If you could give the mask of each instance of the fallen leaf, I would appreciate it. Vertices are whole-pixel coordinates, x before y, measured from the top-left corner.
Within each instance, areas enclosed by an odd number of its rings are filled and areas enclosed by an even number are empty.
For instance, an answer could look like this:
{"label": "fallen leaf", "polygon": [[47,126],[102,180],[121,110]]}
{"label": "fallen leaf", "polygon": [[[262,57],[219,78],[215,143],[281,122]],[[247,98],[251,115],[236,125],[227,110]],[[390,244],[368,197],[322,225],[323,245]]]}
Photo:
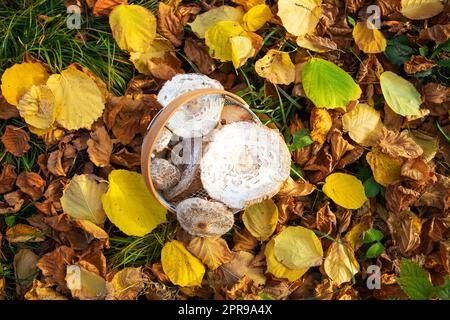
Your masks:
{"label": "fallen leaf", "polygon": [[121,270],[114,274],[113,278],[106,284],[108,293],[106,299],[107,300],[136,300],[138,296],[144,288],[146,279],[141,267],[128,267]]}
{"label": "fallen leaf", "polygon": [[287,279],[292,282],[298,279],[307,272],[309,268],[291,269],[287,267],[278,261],[274,253],[275,239],[271,239],[266,245],[265,252],[266,261],[267,265],[267,271],[275,276],[275,277],[283,279],[283,278]]}
{"label": "fallen leaf", "polygon": [[47,161],[47,168],[49,172],[56,176],[66,176],[68,168],[67,167],[63,165],[63,150],[55,150],[49,154]]}
{"label": "fallen leaf", "polygon": [[260,241],[264,241],[268,239],[272,234],[275,230],[278,220],[278,209],[275,203],[270,198],[259,203],[252,205],[244,210],[244,212],[242,216],[242,220],[246,228],[256,239]]}
{"label": "fallen leaf", "polygon": [[410,82],[390,71],[384,71],[380,77],[380,83],[383,94],[389,107],[396,113],[403,116],[413,115],[417,115],[419,111],[421,103],[420,94]]}
{"label": "fallen leaf", "polygon": [[419,247],[420,243],[420,237],[422,225],[422,220],[410,211],[406,210],[399,215],[390,215],[388,221],[388,225],[390,229],[392,237],[399,249],[402,254],[406,254],[414,250]]}
{"label": "fallen leaf", "polygon": [[359,265],[355,258],[353,250],[351,247],[343,243],[339,240],[333,242],[328,249],[324,262],[324,269],[327,275],[339,286],[343,283],[350,282],[354,275],[358,273],[359,269]]}
{"label": "fallen leaf", "polygon": [[22,97],[19,101],[17,108],[19,111],[21,117],[25,120],[27,124],[39,129],[49,129],[54,122],[58,111],[56,107],[55,98],[50,88],[45,85],[38,85],[40,86],[33,85]]}
{"label": "fallen leaf", "polygon": [[92,9],[93,16],[100,17],[108,16],[116,6],[122,4],[126,5],[128,4],[127,0],[97,0],[94,5]]}
{"label": "fallen leaf", "polygon": [[7,120],[13,118],[18,118],[20,115],[17,108],[14,106],[8,103],[4,97],[0,94],[0,119],[5,120]]}
{"label": "fallen leaf", "polygon": [[421,147],[411,138],[409,136],[407,131],[399,132],[395,132],[385,129],[383,129],[378,145],[381,151],[386,154],[392,157],[416,158],[422,155],[423,151]]}
{"label": "fallen leaf", "polygon": [[305,48],[312,51],[321,53],[326,52],[333,51],[338,49],[337,45],[335,42],[328,38],[320,37],[316,35],[312,34],[305,34],[304,36],[300,36],[296,38],[296,42],[299,47]]}
{"label": "fallen leaf", "polygon": [[295,67],[290,58],[289,53],[270,49],[264,57],[256,61],[255,66],[255,70],[258,75],[264,78],[271,83],[276,84],[289,84],[295,81]]}
{"label": "fallen leaf", "polygon": [[320,19],[322,12],[321,5],[323,0],[278,0],[278,12],[277,14],[280,18],[284,27],[285,27],[288,32],[296,36],[301,36],[309,33],[313,33]]}
{"label": "fallen leaf", "polygon": [[106,287],[106,281],[101,277],[94,272],[90,271],[79,265],[74,264],[72,265],[67,265],[66,274],[65,278],[67,286],[71,292],[72,296],[81,300],[103,300],[107,294]]}
{"label": "fallen leaf", "polygon": [[172,283],[181,286],[200,286],[205,273],[205,267],[197,258],[188,251],[182,243],[176,240],[169,241],[171,242],[166,242],[161,252],[161,261],[164,272],[169,278]]}
{"label": "fallen leaf", "polygon": [[260,4],[252,7],[244,14],[243,19],[243,24],[244,28],[248,31],[256,31],[260,29],[267,22],[272,18],[272,13],[269,7],[265,4]]}
{"label": "fallen leaf", "polygon": [[409,159],[405,162],[401,168],[401,175],[408,178],[413,180],[425,182],[426,181],[430,178],[430,169],[426,162],[422,159],[420,158],[417,158],[413,159]]}
{"label": "fallen leaf", "polygon": [[322,265],[323,252],[321,242],[314,233],[314,232],[306,228],[298,226],[289,226],[275,237],[274,250],[275,259],[285,266],[291,269],[302,269]]}
{"label": "fallen leaf", "polygon": [[225,240],[221,238],[210,238],[194,237],[189,243],[187,248],[191,253],[202,261],[210,270],[216,270],[219,266],[232,260],[233,256],[232,252],[229,249],[227,244]]}
{"label": "fallen leaf", "polygon": [[431,27],[420,30],[419,34],[419,38],[423,40],[432,40],[436,42],[437,44],[441,44],[446,42],[450,36],[450,24],[448,24],[442,25],[438,24]]}
{"label": "fallen leaf", "polygon": [[401,0],[401,11],[400,9],[401,14],[410,19],[417,20],[422,20],[430,18],[440,13],[444,10],[444,6],[440,0]]}
{"label": "fallen leaf", "polygon": [[111,155],[111,162],[112,164],[122,166],[128,169],[130,169],[135,168],[140,166],[140,154],[136,153],[130,152],[125,148],[122,148],[122,149],[115,153]]}
{"label": "fallen leaf", "polygon": [[253,7],[265,3],[265,0],[232,0],[232,2],[238,4],[236,5],[242,6],[245,10],[246,11],[250,10]]}
{"label": "fallen leaf", "polygon": [[336,108],[346,108],[350,101],[358,99],[361,94],[361,90],[350,75],[333,63],[322,59],[313,58],[305,64],[302,74],[302,83],[307,97],[313,102],[316,107],[321,108],[333,109]]}
{"label": "fallen leaf", "polygon": [[332,119],[330,115],[326,109],[314,108],[311,111],[310,124],[311,122],[311,131],[310,136],[312,140],[317,142],[320,144],[324,143],[328,133],[332,126]]}
{"label": "fallen leaf", "polygon": [[422,56],[414,55],[409,60],[405,62],[404,67],[405,72],[409,74],[415,74],[415,73],[427,71],[438,65],[434,62],[434,61]]}
{"label": "fallen leaf", "polygon": [[28,134],[24,130],[17,127],[11,125],[7,125],[4,133],[1,139],[2,142],[5,147],[5,149],[16,157],[21,157],[28,152],[30,148],[29,141],[30,139]]}
{"label": "fallen leaf", "polygon": [[323,192],[329,197],[337,204],[347,209],[360,209],[367,200],[362,182],[355,177],[351,175],[342,173],[333,173],[326,178],[325,183],[322,188]]}
{"label": "fallen leaf", "polygon": [[40,63],[23,63],[21,64],[16,64],[4,71],[1,80],[1,91],[3,96],[9,104],[16,106],[18,105],[19,101],[26,92],[34,85],[44,85],[48,79],[49,75],[45,67]]}
{"label": "fallen leaf", "polygon": [[32,172],[22,171],[17,178],[16,183],[20,190],[31,197],[33,201],[42,197],[44,190],[46,184],[39,174]]}
{"label": "fallen leaf", "polygon": [[156,28],[157,24],[156,19],[150,10],[138,5],[125,5],[121,4],[114,8],[109,17],[109,23],[111,28],[112,34],[118,45],[121,49],[131,52],[144,52],[154,40],[156,35]]}
{"label": "fallen leaf", "polygon": [[420,206],[429,206],[437,208],[444,210],[448,210],[450,206],[450,179],[444,175],[436,174],[437,180],[435,183],[429,184],[420,196],[415,205]]}
{"label": "fallen leaf", "polygon": [[363,21],[357,23],[353,31],[353,36],[358,47],[364,52],[368,54],[373,54],[380,53],[385,51],[387,45],[387,41],[382,32],[378,30],[375,26],[368,21]]}
{"label": "fallen leaf", "polygon": [[33,279],[37,274],[37,269],[36,265],[39,259],[37,255],[32,251],[28,249],[21,249],[15,254],[13,262],[14,271],[16,282],[16,291],[19,296],[21,296],[27,292],[31,288]]}
{"label": "fallen leaf", "polygon": [[59,246],[54,250],[50,252],[43,255],[40,259],[37,264],[38,267],[41,271],[44,277],[45,282],[47,286],[52,286],[56,285],[56,289],[63,292],[67,292],[68,290],[65,279],[66,275],[66,266],[72,264],[75,257],[75,252],[70,248],[66,246]]}
{"label": "fallen leaf", "polygon": [[94,122],[102,115],[105,105],[105,101],[102,93],[94,80],[84,73],[74,68],[69,68],[62,71],[61,74],[55,74],[49,77],[47,84],[55,96],[56,109],[60,111],[56,116],[56,122],[65,129],[74,130],[84,128],[89,129]]}
{"label": "fallen leaf", "polygon": [[90,133],[91,138],[87,142],[88,149],[87,149],[89,156],[90,160],[98,167],[105,167],[109,166],[110,162],[110,158],[112,153],[113,147],[113,142],[106,131],[105,127],[101,126],[96,129],[95,131]]}
{"label": "fallen leaf", "polygon": [[383,153],[377,148],[373,148],[371,152],[367,153],[366,159],[372,170],[373,175],[376,182],[385,187],[394,182],[401,179],[401,174],[402,166],[404,162],[401,158],[392,157]]}
{"label": "fallen leaf", "polygon": [[24,296],[26,300],[68,300],[68,299],[53,289],[51,288],[46,287],[45,284],[36,279],[33,279],[33,284],[31,289]]}
{"label": "fallen leaf", "polygon": [[383,125],[380,117],[380,113],[372,107],[366,104],[358,104],[354,109],[349,112],[345,113],[342,119],[343,130],[349,133],[349,135],[354,141],[363,146],[370,146],[375,144],[381,129]]}
{"label": "fallen leaf", "polygon": [[3,197],[6,202],[7,203],[1,201],[0,204],[0,214],[5,214],[16,213],[20,211],[22,207],[25,202],[24,195],[21,191],[15,191],[3,195]]}
{"label": "fallen leaf", "polygon": [[233,234],[233,251],[252,251],[258,244],[258,242],[256,238],[245,228],[241,229],[235,229],[235,230]]}
{"label": "fallen leaf", "polygon": [[12,227],[7,229],[6,234],[6,238],[10,243],[27,242],[40,242],[45,240],[45,237],[40,230],[34,227],[28,225],[22,224],[17,224]]}
{"label": "fallen leaf", "polygon": [[191,38],[187,38],[184,43],[184,51],[188,59],[192,61],[198,68],[201,73],[208,75],[212,73],[216,68],[213,60],[210,56],[208,52],[208,48],[202,43]]}
{"label": "fallen leaf", "polygon": [[174,11],[175,10],[173,6],[160,2],[158,9],[158,27],[159,33],[170,41],[173,45],[177,47],[181,45],[181,40],[183,36],[184,26],[179,16],[176,15]]}
{"label": "fallen leaf", "polygon": [[284,197],[289,197],[306,196],[310,194],[316,189],[314,185],[308,182],[302,181],[297,181],[299,182],[294,181],[290,176],[282,186],[278,194],[276,195]]}
{"label": "fallen leaf", "polygon": [[128,235],[142,236],[149,233],[158,225],[166,221],[166,209],[151,195],[146,186],[143,177],[139,173],[123,170],[113,170],[109,175],[109,189],[102,197],[103,208],[111,222],[117,226],[121,231]]}
{"label": "fallen leaf", "polygon": [[193,22],[189,24],[192,30],[198,37],[202,39],[206,37],[206,32],[217,23],[223,21],[230,21],[235,22],[239,24],[241,23],[244,15],[242,8],[238,7],[237,8],[229,6],[224,5],[210,10],[204,13],[197,16]]}
{"label": "fallen leaf", "polygon": [[3,194],[13,190],[17,176],[16,172],[15,171],[15,166],[11,164],[3,164],[2,171],[0,174],[0,194]]}
{"label": "fallen leaf", "polygon": [[337,223],[336,217],[334,213],[330,210],[328,203],[325,203],[316,213],[316,219],[315,223],[318,230],[326,234],[331,234],[333,230]]}

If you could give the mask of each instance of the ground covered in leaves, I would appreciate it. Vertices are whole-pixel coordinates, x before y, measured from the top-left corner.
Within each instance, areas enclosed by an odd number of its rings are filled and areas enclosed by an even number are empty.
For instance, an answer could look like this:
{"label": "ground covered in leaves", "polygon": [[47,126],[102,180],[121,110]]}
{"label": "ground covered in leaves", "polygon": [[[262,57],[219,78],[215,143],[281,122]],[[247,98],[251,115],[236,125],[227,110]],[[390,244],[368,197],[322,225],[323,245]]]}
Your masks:
{"label": "ground covered in leaves", "polygon": [[[2,2],[0,6],[0,59],[1,87],[0,108],[0,299],[446,299],[450,297],[449,178],[450,132],[449,109],[449,5],[439,0],[343,0],[239,0],[227,1],[23,0]],[[281,132],[292,154],[291,177],[276,196],[236,214],[233,229],[219,238],[193,237],[180,227],[175,217],[152,199],[139,172],[142,139],[149,123],[161,107],[155,97],[162,85],[178,73],[202,73],[220,81],[226,89],[241,96],[266,125]]]}

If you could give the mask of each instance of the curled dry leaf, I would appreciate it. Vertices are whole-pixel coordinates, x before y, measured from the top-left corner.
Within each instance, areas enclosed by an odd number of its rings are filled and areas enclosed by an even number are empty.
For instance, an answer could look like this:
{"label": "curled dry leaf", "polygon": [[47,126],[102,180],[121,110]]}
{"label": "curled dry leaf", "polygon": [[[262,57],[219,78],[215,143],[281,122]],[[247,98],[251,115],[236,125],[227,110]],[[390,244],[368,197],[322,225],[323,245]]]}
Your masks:
{"label": "curled dry leaf", "polygon": [[25,299],[28,300],[68,300],[68,299],[53,289],[48,287],[43,283],[36,279],[33,279],[33,282],[32,287],[25,295]]}
{"label": "curled dry leaf", "polygon": [[24,196],[24,194],[20,191],[15,191],[4,195],[4,200],[6,201],[6,205],[4,202],[0,202],[0,214],[4,214],[15,213],[19,212],[23,205],[25,201]]}
{"label": "curled dry leaf", "polygon": [[194,237],[189,243],[187,247],[189,251],[203,262],[211,270],[216,270],[219,266],[232,260],[233,254],[229,249],[227,244],[225,240],[221,238],[210,238]]}
{"label": "curled dry leaf", "polygon": [[264,57],[255,62],[255,70],[258,75],[264,78],[268,81],[274,84],[285,84],[287,85],[295,81],[295,67],[291,60],[288,52],[284,52],[271,49],[267,53]]}
{"label": "curled dry leaf", "polygon": [[113,142],[106,131],[105,127],[101,126],[96,129],[95,131],[90,134],[91,138],[87,142],[89,158],[97,167],[105,167],[109,166],[110,162],[110,158],[112,153],[113,147]]}
{"label": "curled dry leaf", "polygon": [[402,254],[407,254],[413,251],[419,247],[420,243],[420,237],[422,225],[422,220],[410,211],[407,210],[398,215],[390,215],[388,221],[388,225],[390,229],[391,234],[395,242],[398,246]]}
{"label": "curled dry leaf", "polygon": [[418,181],[426,181],[430,178],[431,172],[429,167],[427,164],[423,159],[419,158],[414,158],[416,159],[409,159],[405,162],[401,168],[401,175],[410,179]]}
{"label": "curled dry leaf", "polygon": [[72,264],[73,260],[75,257],[75,252],[70,248],[66,246],[60,246],[53,251],[43,255],[38,262],[37,265],[43,274],[46,285],[50,287],[56,285],[56,289],[63,292],[67,292],[68,288],[67,288],[65,279],[66,273],[66,269],[67,265]]}
{"label": "curled dry leaf", "polygon": [[17,127],[11,125],[7,125],[4,133],[1,139],[2,142],[5,147],[5,149],[16,157],[20,157],[27,153],[30,148],[29,141],[29,136],[24,130]]}
{"label": "curled dry leaf", "polygon": [[326,234],[331,234],[333,230],[337,223],[335,214],[330,210],[328,203],[325,203],[316,213],[316,228],[320,231]]}
{"label": "curled dry leaf", "polygon": [[96,224],[101,225],[105,219],[105,212],[103,211],[101,199],[108,189],[108,185],[97,177],[93,175],[83,174],[85,175],[75,175],[66,186],[60,199],[63,210],[70,216],[75,219],[83,219],[88,220]]}
{"label": "curled dry leaf", "polygon": [[186,55],[198,68],[201,73],[208,75],[212,73],[216,68],[213,60],[208,52],[208,48],[202,43],[191,38],[187,38],[184,43],[184,51]]}
{"label": "curled dry leaf", "polygon": [[349,282],[352,278],[359,270],[359,265],[355,258],[353,250],[351,247],[343,243],[339,239],[331,244],[327,252],[324,263],[324,269],[327,275],[339,286],[343,283]]}
{"label": "curled dry leaf", "polygon": [[297,181],[299,182],[294,181],[290,176],[283,185],[277,195],[280,196],[285,197],[289,197],[306,196],[312,193],[316,188],[314,185],[308,182],[302,181]]}
{"label": "curled dry leaf", "polygon": [[4,71],[1,80],[1,91],[3,96],[9,104],[16,106],[18,105],[19,101],[26,92],[34,85],[44,85],[48,79],[49,75],[45,67],[39,63],[23,63],[21,64],[16,64]]}
{"label": "curled dry leaf", "polygon": [[66,274],[65,278],[67,286],[71,292],[72,296],[81,300],[103,300],[107,294],[106,285],[106,281],[96,273],[86,269],[82,266],[74,264],[75,265],[67,265]]}
{"label": "curled dry leaf", "polygon": [[325,142],[326,137],[332,126],[332,119],[329,113],[326,109],[313,108],[311,112],[310,123],[312,128],[310,135],[311,139],[321,144]]}
{"label": "curled dry leaf", "polygon": [[425,40],[432,40],[436,42],[437,44],[441,44],[446,42],[450,36],[450,24],[441,25],[439,24],[431,27],[420,30],[419,34],[419,38]]}
{"label": "curled dry leaf", "polygon": [[326,52],[333,51],[338,49],[337,45],[335,42],[328,38],[320,37],[316,35],[312,34],[306,34],[303,36],[297,37],[296,42],[298,46],[317,52],[321,53]]}
{"label": "curled dry leaf", "polygon": [[367,153],[366,159],[372,170],[373,175],[376,182],[385,187],[392,183],[393,183],[400,179],[401,177],[402,166],[404,162],[401,158],[396,157],[392,157],[383,153],[377,148],[373,148],[371,152]]}
{"label": "curled dry leaf", "polygon": [[251,205],[250,207],[246,208],[242,216],[242,220],[246,228],[257,240],[261,241],[265,241],[272,235],[275,230],[276,226],[278,222],[278,209],[275,203],[270,198],[259,203]]}
{"label": "curled dry leaf", "polygon": [[107,300],[135,300],[144,288],[146,280],[146,276],[145,275],[140,267],[128,267],[121,270],[114,274],[113,278],[106,284],[108,293],[106,299]]}
{"label": "curled dry leaf", "polygon": [[34,172],[28,172],[24,171],[17,176],[16,184],[20,190],[31,197],[34,200],[36,200],[43,196],[45,186],[46,184],[44,179],[38,174]]}
{"label": "curled dry leaf", "polygon": [[403,131],[398,133],[385,129],[383,129],[382,134],[378,143],[380,150],[384,153],[392,157],[416,158],[422,155],[423,151],[421,147],[409,136],[407,131]]}
{"label": "curled dry leaf", "polygon": [[415,74],[415,73],[427,71],[431,69],[436,66],[437,66],[435,62],[422,56],[414,55],[409,60],[405,62],[404,67],[405,72],[409,74]]}
{"label": "curled dry leaf", "polygon": [[14,106],[8,103],[4,97],[0,94],[0,119],[5,120],[7,120],[13,118],[18,118],[20,115],[18,109]]}
{"label": "curled dry leaf", "polygon": [[233,251],[251,251],[258,245],[258,241],[257,240],[246,228],[240,229],[236,228],[234,233],[233,234]]}
{"label": "curled dry leaf", "polygon": [[92,9],[92,12],[94,16],[99,17],[108,16],[116,6],[122,4],[126,5],[128,4],[127,0],[97,0],[94,5]]}
{"label": "curled dry leaf", "polygon": [[198,258],[197,258],[188,251],[182,243],[176,240],[169,241],[171,242],[166,242],[161,252],[161,261],[164,272],[169,278],[172,283],[182,286],[200,286],[205,273],[205,268]]}
{"label": "curled dry leaf", "polygon": [[40,242],[45,240],[45,237],[42,232],[38,229],[34,227],[28,225],[22,224],[17,224],[12,227],[7,229],[6,234],[6,238],[10,243],[27,242]]}
{"label": "curled dry leaf", "polygon": [[13,190],[17,176],[15,170],[15,166],[11,164],[3,164],[2,171],[0,174],[0,194],[3,194]]}
{"label": "curled dry leaf", "polygon": [[160,2],[158,9],[158,27],[159,33],[170,41],[173,45],[177,47],[181,45],[184,30],[184,26],[182,21],[180,17],[174,12],[175,10],[173,6]]}

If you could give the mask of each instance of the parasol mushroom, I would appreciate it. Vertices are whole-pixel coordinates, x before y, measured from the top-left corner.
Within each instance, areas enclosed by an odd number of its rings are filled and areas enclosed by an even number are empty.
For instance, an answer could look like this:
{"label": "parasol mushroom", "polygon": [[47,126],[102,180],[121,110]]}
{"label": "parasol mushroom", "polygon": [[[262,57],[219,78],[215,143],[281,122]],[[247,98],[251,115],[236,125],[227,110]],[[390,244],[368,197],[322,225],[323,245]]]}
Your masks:
{"label": "parasol mushroom", "polygon": [[[206,135],[216,127],[220,120],[220,117],[224,103],[224,99],[221,95],[213,94],[209,94],[193,100],[186,105],[182,106],[171,118],[166,126],[175,134],[183,138],[200,137]],[[164,84],[157,96],[158,102],[165,107],[175,98],[185,93],[198,89],[211,88],[223,90],[223,86],[219,82],[204,75],[198,74],[178,74]]]}
{"label": "parasol mushroom", "polygon": [[214,237],[221,236],[230,230],[234,223],[234,215],[225,205],[219,202],[205,200],[201,198],[188,198],[179,203],[176,208],[177,215],[177,219],[183,229],[193,236],[208,237]]}
{"label": "parasol mushroom", "polygon": [[177,167],[172,164],[166,159],[157,158],[152,160],[151,171],[151,177],[154,185],[156,189],[161,190],[165,190],[169,189],[178,184],[181,174]]}
{"label": "parasol mushroom", "polygon": [[158,153],[164,150],[169,144],[171,140],[173,135],[171,131],[165,127],[162,130],[155,143],[154,150],[152,150],[156,153]]}
{"label": "parasol mushroom", "polygon": [[245,121],[240,121],[225,125],[213,132],[210,142],[200,163],[201,179],[203,187],[210,197],[225,204],[230,208],[238,210],[243,209],[254,203],[258,203],[273,196],[278,192],[285,181],[289,178],[291,158],[288,148],[278,131],[269,128],[261,124]]}

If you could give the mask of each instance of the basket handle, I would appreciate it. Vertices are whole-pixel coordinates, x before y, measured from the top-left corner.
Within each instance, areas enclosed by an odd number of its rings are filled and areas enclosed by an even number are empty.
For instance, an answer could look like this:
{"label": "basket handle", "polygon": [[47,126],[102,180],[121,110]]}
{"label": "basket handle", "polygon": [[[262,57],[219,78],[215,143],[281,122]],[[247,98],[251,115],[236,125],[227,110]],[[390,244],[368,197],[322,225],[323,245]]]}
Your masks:
{"label": "basket handle", "polygon": [[205,89],[200,89],[191,91],[183,94],[174,99],[165,107],[160,111],[148,129],[146,134],[143,139],[141,154],[141,171],[148,189],[151,193],[163,206],[168,207],[164,202],[162,202],[153,184],[150,173],[151,167],[151,155],[153,151],[155,143],[160,135],[163,128],[167,123],[173,114],[189,102],[203,95],[216,94],[227,96],[239,102],[244,105],[248,105],[243,99],[236,95],[227,91],[218,89],[211,89],[207,88]]}

